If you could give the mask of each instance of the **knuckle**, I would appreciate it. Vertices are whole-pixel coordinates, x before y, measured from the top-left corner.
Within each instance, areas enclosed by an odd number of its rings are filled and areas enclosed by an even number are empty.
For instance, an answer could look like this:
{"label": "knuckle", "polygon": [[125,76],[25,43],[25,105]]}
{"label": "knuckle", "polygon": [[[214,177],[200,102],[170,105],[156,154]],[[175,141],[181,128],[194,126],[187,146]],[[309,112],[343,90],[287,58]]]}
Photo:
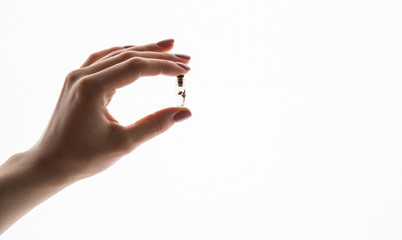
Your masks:
{"label": "knuckle", "polygon": [[144,63],[144,59],[139,57],[133,57],[128,60],[127,61],[128,64],[134,67],[138,67],[136,66],[140,65]]}
{"label": "knuckle", "polygon": [[105,58],[109,58],[117,55],[121,53],[123,51],[121,50],[114,50],[116,51],[111,51],[110,53],[105,56]]}
{"label": "knuckle", "polygon": [[94,61],[98,59],[99,57],[99,53],[93,53],[89,55],[88,58],[89,61]]}
{"label": "knuckle", "polygon": [[81,78],[83,74],[82,70],[78,69],[76,70],[74,70],[68,74],[66,78],[66,82],[72,83],[76,81]]}
{"label": "knuckle", "polygon": [[119,52],[123,50],[121,47],[112,47],[108,49],[108,52],[112,53]]}
{"label": "knuckle", "polygon": [[96,93],[96,85],[95,85],[93,80],[85,77],[75,84],[74,89],[74,93],[77,98],[81,100],[88,100],[93,98]]}
{"label": "knuckle", "polygon": [[173,54],[169,53],[154,53],[158,59],[165,60],[173,61],[177,61],[177,57]]}
{"label": "knuckle", "polygon": [[169,126],[166,121],[165,121],[162,119],[158,119],[153,126],[154,127],[153,131],[154,130],[155,135],[158,135],[166,131],[167,129],[168,131]]}
{"label": "knuckle", "polygon": [[131,51],[126,51],[120,54],[120,56],[124,59],[129,59],[136,56],[135,52]]}
{"label": "knuckle", "polygon": [[172,59],[176,61],[176,59],[177,59],[179,58],[175,55],[170,53],[167,53],[167,57],[170,59]]}

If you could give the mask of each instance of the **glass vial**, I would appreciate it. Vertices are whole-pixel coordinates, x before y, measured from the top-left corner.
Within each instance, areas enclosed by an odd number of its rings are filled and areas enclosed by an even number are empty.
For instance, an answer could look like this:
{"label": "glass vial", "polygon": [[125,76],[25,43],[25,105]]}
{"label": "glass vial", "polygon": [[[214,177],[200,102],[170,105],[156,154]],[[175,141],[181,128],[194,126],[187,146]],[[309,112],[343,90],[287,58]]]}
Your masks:
{"label": "glass vial", "polygon": [[184,75],[179,75],[178,77],[177,75],[176,90],[176,97],[175,95],[176,101],[176,106],[180,107],[184,107],[186,102],[186,95],[185,82]]}

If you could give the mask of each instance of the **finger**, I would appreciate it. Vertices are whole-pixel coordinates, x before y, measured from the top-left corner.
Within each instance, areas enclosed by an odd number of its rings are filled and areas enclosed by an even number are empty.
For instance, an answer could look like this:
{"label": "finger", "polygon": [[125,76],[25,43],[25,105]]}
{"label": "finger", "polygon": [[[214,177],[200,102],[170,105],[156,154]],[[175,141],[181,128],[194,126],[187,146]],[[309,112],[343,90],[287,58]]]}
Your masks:
{"label": "finger", "polygon": [[177,63],[167,60],[134,57],[106,69],[90,75],[86,76],[87,79],[94,82],[97,82],[99,87],[107,91],[123,87],[133,82],[137,79],[142,76],[153,76],[163,74],[161,75],[174,76],[181,75],[186,73],[191,69],[186,65],[179,62]]}
{"label": "finger", "polygon": [[189,109],[183,108],[171,107],[156,112],[145,117],[131,125],[125,127],[126,131],[124,131],[128,134],[128,138],[132,143],[132,145],[137,146],[146,141],[164,132],[170,128],[174,123],[184,120],[191,117],[191,113]]}
{"label": "finger", "polygon": [[85,67],[90,65],[107,55],[111,53],[112,52],[119,50],[124,49],[124,47],[114,47],[107,49],[96,52],[90,55],[80,68]]}
{"label": "finger", "polygon": [[160,59],[167,60],[175,62],[181,62],[186,64],[190,61],[190,56],[182,54],[158,53],[160,52],[148,52],[126,51],[102,61],[99,61],[87,67],[84,72],[87,75],[95,73],[115,65],[125,61],[131,58],[138,57],[145,58]]}
{"label": "finger", "polygon": [[129,50],[140,51],[149,51],[162,52],[166,52],[172,49],[174,44],[174,39],[167,39],[165,40],[160,41],[157,43],[153,43],[145,45],[139,46],[134,46],[130,48],[128,48]]}
{"label": "finger", "polygon": [[173,47],[174,43],[174,39],[167,39],[161,41],[157,43],[153,43],[145,45],[139,46],[127,46],[123,49],[118,50],[110,53],[98,60],[100,61],[104,61],[104,60],[119,54],[126,51],[143,51],[162,52],[166,52],[170,51]]}

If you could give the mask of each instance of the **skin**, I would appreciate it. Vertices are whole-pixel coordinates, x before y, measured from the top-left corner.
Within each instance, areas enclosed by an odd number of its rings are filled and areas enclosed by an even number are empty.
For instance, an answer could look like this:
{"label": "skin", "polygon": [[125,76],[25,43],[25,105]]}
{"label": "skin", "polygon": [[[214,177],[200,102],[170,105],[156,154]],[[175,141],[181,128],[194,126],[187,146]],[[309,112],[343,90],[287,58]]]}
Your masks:
{"label": "skin", "polygon": [[108,168],[125,155],[131,152],[142,143],[162,133],[168,129],[176,122],[191,116],[190,111],[186,108],[179,108],[173,107],[160,110],[128,126],[123,126],[108,112],[107,107],[117,89],[132,83],[142,76],[153,76],[158,75],[177,76],[188,72],[189,57],[181,57],[168,53],[173,47],[173,40],[166,40],[163,47],[155,43],[142,46],[122,47],[115,47],[97,52],[91,55],[80,68],[71,72],[66,78],[56,107],[47,127],[38,142],[28,151],[16,154],[0,166],[0,235],[20,218],[36,206],[64,188],[80,180],[94,175]]}

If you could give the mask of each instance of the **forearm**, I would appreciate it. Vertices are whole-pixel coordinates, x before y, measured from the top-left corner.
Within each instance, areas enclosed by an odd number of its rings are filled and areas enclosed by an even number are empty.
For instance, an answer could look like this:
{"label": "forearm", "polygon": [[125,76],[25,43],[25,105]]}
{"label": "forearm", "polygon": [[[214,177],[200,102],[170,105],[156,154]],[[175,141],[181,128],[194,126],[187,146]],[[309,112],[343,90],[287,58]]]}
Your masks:
{"label": "forearm", "polygon": [[49,174],[48,169],[44,169],[41,165],[41,161],[40,157],[33,153],[28,151],[29,152],[20,153],[13,156],[0,167],[0,234],[2,233],[20,218],[36,206],[67,186],[72,183],[66,179],[56,177],[55,175]]}

